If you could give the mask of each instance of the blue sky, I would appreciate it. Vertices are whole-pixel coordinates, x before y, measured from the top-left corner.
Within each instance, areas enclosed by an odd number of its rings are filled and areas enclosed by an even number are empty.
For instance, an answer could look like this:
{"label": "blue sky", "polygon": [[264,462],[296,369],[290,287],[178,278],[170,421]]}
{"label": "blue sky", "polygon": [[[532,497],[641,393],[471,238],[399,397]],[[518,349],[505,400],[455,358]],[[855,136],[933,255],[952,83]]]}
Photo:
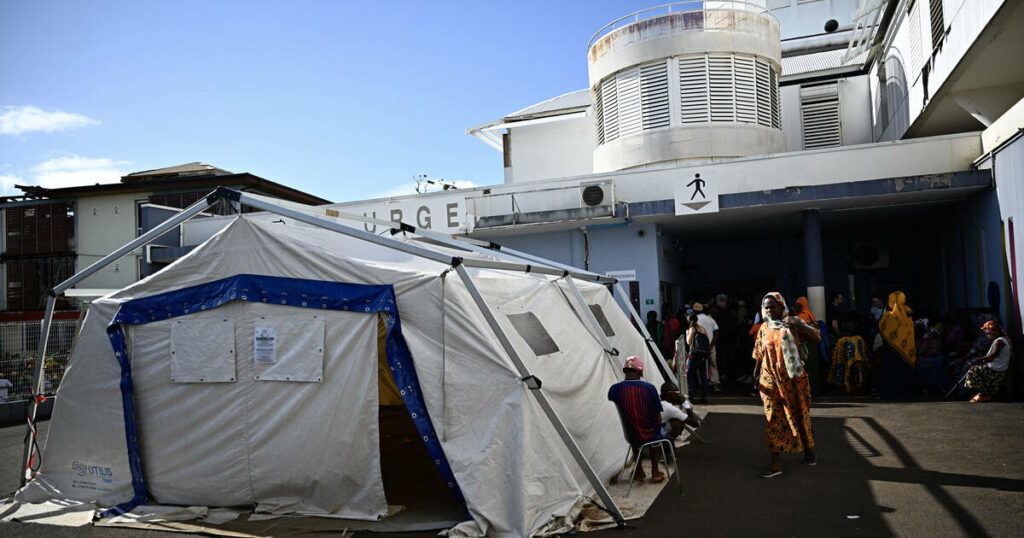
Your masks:
{"label": "blue sky", "polygon": [[0,1],[0,193],[14,194],[13,183],[57,186],[113,182],[123,173],[199,161],[237,172],[249,172],[338,202],[398,193],[414,193],[412,177],[419,173],[475,186],[502,183],[502,155],[463,131],[544,99],[587,87],[586,43],[593,32],[610,21],[658,2],[592,0],[584,2],[530,1],[508,2],[172,2]]}

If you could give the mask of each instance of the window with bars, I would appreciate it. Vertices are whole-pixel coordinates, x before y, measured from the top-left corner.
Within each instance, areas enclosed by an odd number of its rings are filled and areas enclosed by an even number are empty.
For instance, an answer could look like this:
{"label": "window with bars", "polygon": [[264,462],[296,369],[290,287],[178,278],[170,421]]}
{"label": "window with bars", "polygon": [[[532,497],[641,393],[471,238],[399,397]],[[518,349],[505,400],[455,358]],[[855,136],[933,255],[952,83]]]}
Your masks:
{"label": "window with bars", "polygon": [[838,86],[834,83],[816,86],[802,87],[800,91],[801,101],[802,124],[804,148],[809,149],[836,147],[842,145]]}

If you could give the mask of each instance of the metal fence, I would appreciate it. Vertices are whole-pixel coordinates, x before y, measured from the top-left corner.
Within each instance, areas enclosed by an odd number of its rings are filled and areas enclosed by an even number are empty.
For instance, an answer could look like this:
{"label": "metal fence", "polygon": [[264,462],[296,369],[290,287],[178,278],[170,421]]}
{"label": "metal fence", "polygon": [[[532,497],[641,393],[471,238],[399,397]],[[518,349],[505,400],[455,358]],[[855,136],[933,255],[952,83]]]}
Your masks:
{"label": "metal fence", "polygon": [[[40,328],[40,321],[0,322],[0,402],[12,402],[31,399],[31,386],[37,358]],[[78,320],[53,320],[51,327],[44,366],[44,383],[42,394],[49,396],[55,392],[64,374],[77,330]]]}

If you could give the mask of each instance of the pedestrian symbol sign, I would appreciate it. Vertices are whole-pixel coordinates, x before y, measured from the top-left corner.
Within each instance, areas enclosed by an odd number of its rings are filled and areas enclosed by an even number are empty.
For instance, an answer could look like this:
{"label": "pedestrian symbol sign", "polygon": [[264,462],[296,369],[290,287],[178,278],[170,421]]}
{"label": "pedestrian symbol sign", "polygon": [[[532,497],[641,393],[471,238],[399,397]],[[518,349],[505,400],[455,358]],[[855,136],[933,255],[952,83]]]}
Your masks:
{"label": "pedestrian symbol sign", "polygon": [[688,172],[683,177],[675,181],[674,189],[675,215],[685,215],[701,213],[714,213],[719,211],[717,186],[713,179],[707,178],[700,173],[692,173]]}

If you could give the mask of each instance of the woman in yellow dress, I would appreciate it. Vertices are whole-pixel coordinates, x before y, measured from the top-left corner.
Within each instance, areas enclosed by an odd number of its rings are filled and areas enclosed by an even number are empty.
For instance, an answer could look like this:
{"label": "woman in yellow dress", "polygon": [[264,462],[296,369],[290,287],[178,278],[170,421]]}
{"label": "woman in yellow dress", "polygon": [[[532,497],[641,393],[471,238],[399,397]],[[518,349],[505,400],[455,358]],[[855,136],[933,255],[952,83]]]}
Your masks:
{"label": "woman in yellow dress", "polygon": [[851,393],[864,388],[867,382],[870,369],[870,362],[867,357],[865,343],[862,337],[858,335],[851,335],[840,338],[833,352],[831,360],[831,367],[828,377],[829,383],[844,393]]}
{"label": "woman in yellow dress", "polygon": [[884,399],[902,399],[917,396],[919,392],[919,384],[916,368],[916,344],[914,330],[914,322],[911,317],[912,311],[906,304],[905,294],[901,291],[896,291],[889,294],[888,307],[879,320],[879,330],[884,342],[880,364],[878,387],[879,396]]}
{"label": "woman in yellow dress", "polygon": [[784,298],[777,291],[766,294],[762,302],[762,316],[765,321],[758,332],[752,356],[756,362],[755,377],[764,406],[767,422],[765,435],[767,448],[770,454],[770,467],[760,475],[765,478],[782,475],[780,452],[803,452],[805,465],[816,465],[816,457],[810,418],[811,397],[808,376],[804,368],[804,359],[800,354],[801,340],[815,346],[820,340],[820,332],[798,317],[787,315],[788,311]]}

